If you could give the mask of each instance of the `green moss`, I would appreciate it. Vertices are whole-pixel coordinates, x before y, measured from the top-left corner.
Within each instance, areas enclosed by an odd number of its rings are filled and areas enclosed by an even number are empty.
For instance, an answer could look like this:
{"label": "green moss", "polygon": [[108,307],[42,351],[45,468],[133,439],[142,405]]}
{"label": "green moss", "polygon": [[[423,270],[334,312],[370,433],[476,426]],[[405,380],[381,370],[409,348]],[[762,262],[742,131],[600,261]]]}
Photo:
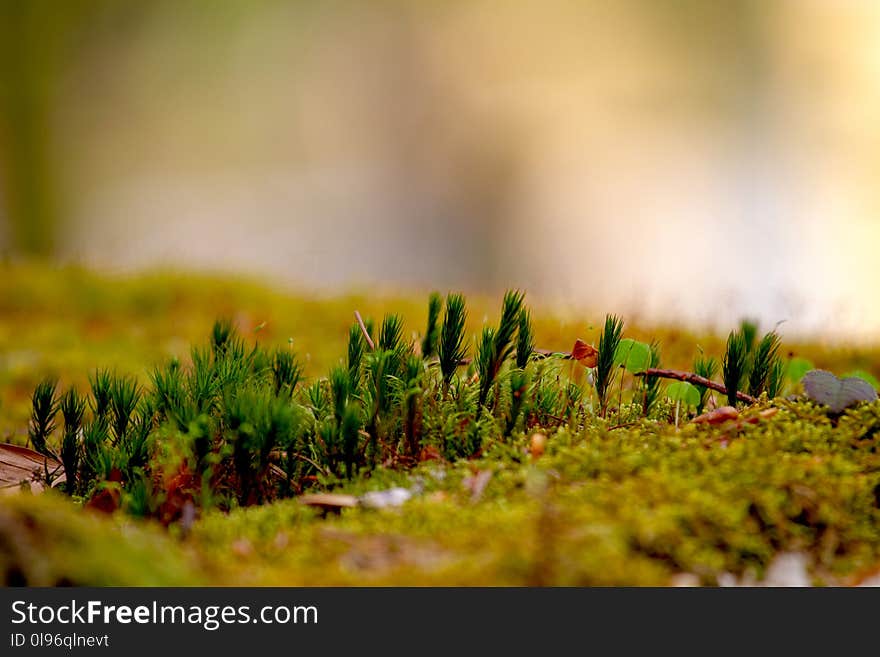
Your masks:
{"label": "green moss", "polygon": [[133,521],[123,516],[109,517],[82,509],[53,492],[40,495],[7,495],[0,498],[0,570],[7,585],[51,586],[69,585],[124,586],[169,586],[204,585],[210,581],[209,575],[187,547],[180,545],[157,525]]}
{"label": "green moss", "polygon": [[[446,465],[428,462],[409,472],[380,469],[369,479],[358,479],[337,489],[355,494],[399,485],[417,492],[402,508],[349,510],[325,518],[294,500],[224,512],[212,511],[196,522],[185,541],[138,520],[98,517],[52,495],[5,497],[0,505],[0,540],[16,549],[2,551],[7,579],[20,571],[30,583],[129,584],[190,583],[308,585],[352,584],[575,585],[664,585],[678,572],[692,572],[711,585],[724,573],[761,575],[778,552],[798,551],[808,555],[816,581],[843,584],[880,562],[880,518],[876,492],[880,486],[879,437],[870,431],[880,424],[880,403],[846,413],[837,424],[816,420],[812,406],[793,404],[760,424],[718,430],[689,424],[680,430],[647,420],[638,426],[610,431],[600,424],[575,436],[566,431],[550,436],[545,454],[534,464],[526,455],[527,441],[522,435],[510,445],[489,446],[483,459]],[[464,481],[474,473],[489,469],[494,473],[477,501]]]}
{"label": "green moss", "polygon": [[[548,384],[541,408],[549,436],[544,454],[535,461],[529,453],[530,439],[521,421],[508,437],[498,430],[484,433],[480,458],[452,463],[425,462],[409,470],[381,467],[348,481],[322,476],[325,488],[357,495],[398,486],[413,490],[413,498],[397,509],[352,509],[324,518],[295,499],[228,511],[204,511],[187,533],[176,522],[168,529],[120,515],[99,516],[56,494],[0,497],[0,566],[8,583],[140,584],[377,585],[668,584],[676,573],[691,572],[710,585],[725,574],[761,576],[776,555],[793,551],[805,554],[817,583],[849,583],[880,563],[880,403],[858,407],[835,419],[815,405],[777,400],[778,412],[769,419],[717,426],[669,423],[675,406],[661,397],[645,421],[640,403],[617,404],[614,389],[606,420],[578,411],[574,428],[555,429],[556,388]],[[215,316],[233,316],[247,339],[276,347],[291,336],[306,377],[322,374],[343,361],[354,309],[376,318],[393,313],[421,319],[424,302],[354,296],[324,301],[273,291],[254,283],[167,275],[111,280],[76,270],[55,271],[5,265],[0,286],[0,430],[23,440],[32,388],[46,374],[86,391],[88,373],[105,366],[146,383],[150,366],[172,355],[187,356],[190,342],[202,342]],[[566,350],[577,336],[595,344],[598,334],[581,317],[563,321],[535,310],[533,320],[536,347]],[[836,372],[878,363],[877,352],[817,345],[785,346]],[[674,329],[643,331],[632,329],[633,339],[660,339],[666,366],[687,369],[699,342],[693,335]],[[455,430],[460,401],[452,395],[435,403],[425,424],[426,441],[442,420]],[[542,395],[542,378],[583,377],[574,363],[533,363],[529,373]],[[498,303],[469,300],[472,334]],[[698,340],[706,353],[720,354],[724,344],[714,336]],[[162,439],[160,454],[174,464],[174,442]],[[475,473],[493,472],[483,491],[474,486]],[[509,402],[500,401],[496,412],[503,415]]]}
{"label": "green moss", "polygon": [[[479,461],[443,467],[423,466],[410,473],[382,473],[368,486],[362,481],[345,488],[352,493],[393,485],[421,486],[421,494],[398,510],[356,509],[322,520],[291,502],[209,516],[196,526],[194,540],[221,560],[231,541],[244,538],[250,546],[245,566],[280,583],[489,584],[667,584],[676,572],[696,573],[704,583],[715,584],[722,573],[761,575],[778,552],[806,552],[818,581],[842,583],[880,560],[880,517],[876,494],[880,481],[875,443],[861,445],[864,427],[880,418],[880,404],[847,413],[837,426],[798,417],[811,409],[792,405],[767,422],[721,431],[689,425],[682,430],[647,422],[638,427],[612,431],[598,427],[579,435],[561,433],[550,438],[547,453],[535,464],[488,456]],[[462,482],[469,473],[483,469],[495,471],[479,502],[474,503]]]}

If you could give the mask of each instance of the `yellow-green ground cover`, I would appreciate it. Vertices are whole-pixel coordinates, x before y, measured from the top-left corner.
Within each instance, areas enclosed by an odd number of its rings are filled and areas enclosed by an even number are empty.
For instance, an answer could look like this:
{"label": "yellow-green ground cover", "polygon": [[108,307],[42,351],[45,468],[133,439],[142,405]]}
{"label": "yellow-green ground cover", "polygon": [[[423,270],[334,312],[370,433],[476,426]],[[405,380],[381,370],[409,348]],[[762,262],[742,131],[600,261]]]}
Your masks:
{"label": "yellow-green ground cover", "polygon": [[[355,494],[401,486],[413,494],[402,506],[378,509],[354,508],[326,516],[294,499],[224,512],[208,511],[189,526],[164,527],[119,513],[107,515],[87,510],[56,492],[39,495],[12,493],[0,498],[0,571],[9,584],[231,584],[235,585],[424,584],[506,585],[537,584],[670,584],[684,573],[704,584],[762,576],[778,554],[798,552],[815,584],[858,583],[880,565],[880,404],[862,406],[835,420],[811,403],[777,400],[778,413],[769,419],[715,426],[644,421],[622,426],[595,418],[578,430],[549,431],[545,453],[533,459],[528,434],[488,444],[479,459],[448,464],[429,460],[410,470],[378,469],[369,477],[338,485],[334,491]],[[245,337],[279,345],[291,338],[309,376],[323,376],[344,352],[353,309],[377,318],[390,311],[402,313],[412,334],[423,331],[424,299],[365,294],[325,299],[280,291],[254,282],[167,273],[134,277],[106,277],[79,270],[3,264],[0,285],[0,438],[24,444],[32,388],[44,375],[58,377],[64,386],[86,387],[88,371],[104,366],[146,381],[149,368],[171,356],[186,357],[191,343],[201,342],[216,316],[232,316]],[[566,351],[578,337],[596,343],[601,318],[532,308],[538,346]],[[670,328],[653,329],[630,322],[626,336],[661,341],[665,366],[688,369],[698,347],[720,357],[723,339]],[[879,351],[830,343],[784,344],[784,349],[838,373],[859,369],[878,375]],[[497,319],[497,302],[470,298],[470,333]]]}

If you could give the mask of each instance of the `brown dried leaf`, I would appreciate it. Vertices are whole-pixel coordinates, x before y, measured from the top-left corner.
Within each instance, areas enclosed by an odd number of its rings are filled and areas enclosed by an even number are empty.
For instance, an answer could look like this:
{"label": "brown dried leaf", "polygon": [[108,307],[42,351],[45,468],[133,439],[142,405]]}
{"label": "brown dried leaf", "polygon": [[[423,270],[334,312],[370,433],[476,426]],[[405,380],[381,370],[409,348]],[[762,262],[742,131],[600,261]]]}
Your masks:
{"label": "brown dried leaf", "polygon": [[571,352],[571,357],[579,362],[583,365],[588,368],[596,367],[598,360],[598,351],[596,348],[580,339],[577,339]]}
{"label": "brown dried leaf", "polygon": [[744,420],[750,424],[756,424],[763,420],[769,419],[770,418],[777,414],[779,409],[775,408],[769,408],[764,410],[763,410],[756,415],[750,416]]}
{"label": "brown dried leaf", "polygon": [[24,481],[32,492],[41,492],[46,486],[43,480],[46,469],[51,473],[57,471],[57,475],[53,482],[53,486],[65,480],[60,462],[28,448],[10,444],[0,444],[0,489],[7,489],[18,490]]}
{"label": "brown dried leaf", "polygon": [[730,420],[735,420],[739,417],[739,413],[734,407],[728,406],[723,406],[694,418],[693,422],[696,423],[721,424]]}

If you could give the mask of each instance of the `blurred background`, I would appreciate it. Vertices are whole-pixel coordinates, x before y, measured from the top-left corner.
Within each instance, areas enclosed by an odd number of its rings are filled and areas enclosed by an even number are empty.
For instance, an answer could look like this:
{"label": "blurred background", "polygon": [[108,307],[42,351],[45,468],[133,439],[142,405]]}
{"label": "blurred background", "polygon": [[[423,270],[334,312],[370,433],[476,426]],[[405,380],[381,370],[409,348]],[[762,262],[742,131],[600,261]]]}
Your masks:
{"label": "blurred background", "polygon": [[617,0],[373,0],[158,0],[148,3],[101,0],[0,0],[0,251],[6,259],[45,258],[113,271],[167,268],[249,273],[292,288],[315,291],[460,289],[490,294],[514,285],[526,289],[532,302],[625,313],[630,321],[674,321],[726,331],[741,316],[757,317],[766,327],[784,319],[785,334],[822,334],[869,340],[880,337],[876,284],[880,263],[880,2],[847,0]]}

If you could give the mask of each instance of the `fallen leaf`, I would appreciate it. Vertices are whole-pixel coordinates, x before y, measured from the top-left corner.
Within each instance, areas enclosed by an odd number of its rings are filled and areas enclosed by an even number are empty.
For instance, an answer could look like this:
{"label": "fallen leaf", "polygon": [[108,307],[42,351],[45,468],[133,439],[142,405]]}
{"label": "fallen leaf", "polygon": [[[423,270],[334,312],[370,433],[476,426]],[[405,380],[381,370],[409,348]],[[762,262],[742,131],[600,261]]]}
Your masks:
{"label": "fallen leaf", "polygon": [[580,339],[577,339],[571,352],[571,357],[579,362],[587,368],[593,368],[597,366],[598,360],[598,351],[596,348]]}
{"label": "fallen leaf", "polygon": [[46,468],[51,473],[55,471],[57,475],[53,482],[53,486],[65,480],[60,462],[28,448],[10,444],[0,444],[0,489],[9,489],[17,491],[21,488],[22,482],[26,482],[32,492],[40,492],[46,488],[44,479]]}
{"label": "fallen leaf", "polygon": [[745,418],[745,422],[752,424],[756,424],[761,421],[766,420],[772,417],[778,413],[779,408],[769,408],[762,411],[755,415]]}
{"label": "fallen leaf", "polygon": [[730,406],[723,406],[714,410],[696,417],[692,422],[696,423],[721,424],[730,420],[736,420],[739,416],[738,410]]}
{"label": "fallen leaf", "polygon": [[862,379],[853,377],[840,379],[832,373],[822,370],[815,370],[808,372],[801,381],[808,396],[814,402],[828,407],[832,413],[841,413],[847,408],[864,401],[872,402],[878,399],[877,391],[868,383]]}

